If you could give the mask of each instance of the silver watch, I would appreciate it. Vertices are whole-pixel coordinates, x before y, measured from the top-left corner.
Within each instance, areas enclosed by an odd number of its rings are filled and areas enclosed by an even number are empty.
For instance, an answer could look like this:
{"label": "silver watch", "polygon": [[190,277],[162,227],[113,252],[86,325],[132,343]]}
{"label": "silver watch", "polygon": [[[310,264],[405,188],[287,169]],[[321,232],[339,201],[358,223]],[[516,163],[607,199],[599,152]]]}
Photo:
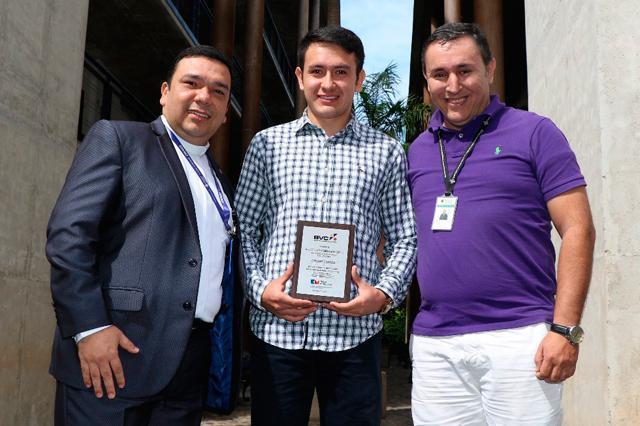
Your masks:
{"label": "silver watch", "polygon": [[576,345],[582,342],[584,337],[584,331],[580,325],[570,326],[566,326],[554,323],[551,323],[550,330],[563,336],[572,344]]}

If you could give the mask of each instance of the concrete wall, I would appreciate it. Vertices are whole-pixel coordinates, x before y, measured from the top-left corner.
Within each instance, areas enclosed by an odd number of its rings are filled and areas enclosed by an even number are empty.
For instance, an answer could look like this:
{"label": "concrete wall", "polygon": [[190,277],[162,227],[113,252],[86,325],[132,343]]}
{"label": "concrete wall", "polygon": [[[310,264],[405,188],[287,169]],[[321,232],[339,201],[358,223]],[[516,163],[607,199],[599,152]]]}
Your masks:
{"label": "concrete wall", "polygon": [[45,229],[49,214],[63,181],[75,149],[88,5],[88,0],[0,0],[0,183],[0,347],[0,425],[52,425],[54,382],[47,372],[52,336],[55,324],[49,289],[49,269],[44,254]]}
{"label": "concrete wall", "polygon": [[585,1],[525,0],[529,99],[529,110],[551,117],[565,133],[575,151],[589,185],[588,190],[598,236],[595,255],[594,273],[583,322],[587,334],[581,349],[577,375],[566,383],[564,400],[566,425],[640,425],[640,285],[640,186],[637,181],[640,176],[640,73],[640,3],[635,0],[591,0]]}

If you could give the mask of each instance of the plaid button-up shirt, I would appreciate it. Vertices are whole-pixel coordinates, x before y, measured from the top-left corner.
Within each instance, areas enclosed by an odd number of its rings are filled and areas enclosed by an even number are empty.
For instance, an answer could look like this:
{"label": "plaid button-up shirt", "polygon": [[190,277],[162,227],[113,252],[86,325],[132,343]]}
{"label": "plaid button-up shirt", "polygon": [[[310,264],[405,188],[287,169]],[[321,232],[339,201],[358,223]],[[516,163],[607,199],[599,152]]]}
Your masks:
{"label": "plaid button-up shirt", "polygon": [[[323,130],[312,124],[305,113],[300,119],[261,131],[254,138],[246,154],[236,194],[236,203],[241,230],[246,272],[246,294],[251,303],[250,320],[252,331],[260,339],[279,348],[339,351],[355,347],[380,331],[382,327],[381,317],[377,313],[359,317],[343,316],[322,307],[300,322],[292,323],[275,316],[261,307],[261,295],[270,281],[282,275],[294,257],[297,221],[304,220],[352,224],[356,226],[353,261],[364,279],[391,297],[397,306],[404,298],[415,268],[416,244],[414,217],[406,177],[406,158],[400,143],[382,133],[352,119],[344,129],[332,137],[327,137]],[[385,266],[379,263],[376,253],[382,231],[385,237]],[[352,282],[350,295],[353,299],[358,291]],[[290,280],[284,291],[290,291]]]}

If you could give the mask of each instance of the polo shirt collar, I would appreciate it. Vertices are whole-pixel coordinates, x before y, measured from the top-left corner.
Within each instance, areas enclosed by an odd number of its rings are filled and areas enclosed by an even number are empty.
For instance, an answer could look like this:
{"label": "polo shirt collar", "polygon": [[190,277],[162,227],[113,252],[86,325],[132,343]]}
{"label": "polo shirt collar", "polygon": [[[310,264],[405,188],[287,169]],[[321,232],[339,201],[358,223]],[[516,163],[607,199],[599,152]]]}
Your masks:
{"label": "polo shirt collar", "polygon": [[[490,95],[490,103],[481,114],[477,116],[468,123],[460,130],[449,129],[444,126],[444,117],[442,113],[439,109],[433,114],[428,127],[429,132],[434,133],[440,128],[444,132],[453,133],[457,133],[460,135],[459,139],[471,139],[479,129],[483,120],[488,116],[493,118],[497,113],[505,107],[505,103],[500,102],[498,95]],[[434,142],[437,142],[437,138],[434,138]]]}

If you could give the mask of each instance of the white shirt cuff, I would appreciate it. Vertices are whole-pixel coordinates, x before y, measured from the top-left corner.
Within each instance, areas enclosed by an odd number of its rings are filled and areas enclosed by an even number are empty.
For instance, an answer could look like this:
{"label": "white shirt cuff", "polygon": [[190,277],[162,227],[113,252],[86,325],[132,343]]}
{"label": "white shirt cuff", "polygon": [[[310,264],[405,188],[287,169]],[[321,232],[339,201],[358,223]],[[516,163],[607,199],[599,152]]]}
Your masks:
{"label": "white shirt cuff", "polygon": [[86,337],[87,337],[98,332],[111,326],[112,325],[106,325],[108,326],[103,326],[92,329],[76,334],[73,338],[76,343],[76,344]]}

